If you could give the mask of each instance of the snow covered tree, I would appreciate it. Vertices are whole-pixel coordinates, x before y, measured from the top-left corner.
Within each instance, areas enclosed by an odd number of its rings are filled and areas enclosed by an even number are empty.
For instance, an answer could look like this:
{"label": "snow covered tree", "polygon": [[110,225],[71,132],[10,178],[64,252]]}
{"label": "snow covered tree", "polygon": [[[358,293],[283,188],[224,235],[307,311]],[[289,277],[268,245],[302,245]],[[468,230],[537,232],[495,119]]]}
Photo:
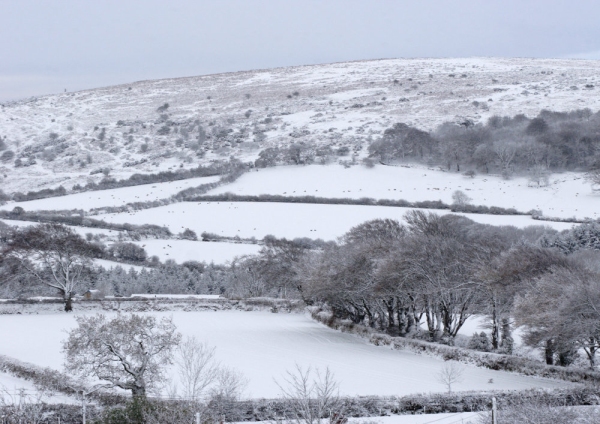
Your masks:
{"label": "snow covered tree", "polygon": [[453,203],[460,206],[469,205],[472,200],[472,198],[471,198],[462,191],[461,190],[457,190],[453,192],[452,197]]}
{"label": "snow covered tree", "polygon": [[572,361],[571,357],[578,348],[584,350],[593,369],[597,363],[595,357],[600,345],[600,273],[585,269],[578,263],[571,263],[570,266],[556,267],[542,276],[528,292],[517,300],[515,310],[515,317],[519,325],[525,326],[524,342],[532,346],[544,346],[552,354],[556,350],[559,365],[567,365]]}
{"label": "snow covered tree", "polygon": [[41,283],[59,291],[65,302],[65,311],[69,313],[72,309],[72,299],[76,289],[81,283],[84,270],[91,266],[91,257],[100,256],[101,250],[98,246],[89,243],[68,227],[55,223],[50,224],[42,224],[15,231],[11,239],[1,253],[18,258],[23,267]]}
{"label": "snow covered tree", "polygon": [[338,385],[333,374],[328,368],[324,371],[314,371],[310,368],[304,369],[297,364],[294,372],[288,371],[286,376],[281,383],[277,382],[283,398],[287,401],[291,415],[288,419],[295,424],[320,424],[323,418],[329,418],[330,422],[343,421],[342,410],[342,403],[338,393]]}
{"label": "snow covered tree", "polygon": [[153,316],[131,315],[118,315],[111,319],[100,313],[94,316],[79,316],[75,318],[78,326],[69,332],[69,338],[62,344],[66,358],[65,362],[67,370],[83,378],[94,377],[115,387],[130,391],[134,397],[145,397],[148,390],[165,380],[164,367],[173,363],[174,349],[179,345],[181,337],[170,317],[159,320]]}
{"label": "snow covered tree", "polygon": [[486,333],[482,331],[479,334],[475,332],[469,341],[468,348],[471,349],[485,352],[489,352],[491,349],[491,344],[489,338]]}
{"label": "snow covered tree", "polygon": [[446,386],[448,393],[452,393],[452,385],[461,381],[462,381],[463,375],[465,369],[462,365],[457,362],[453,361],[448,361],[443,364],[440,370],[437,375],[438,382]]}

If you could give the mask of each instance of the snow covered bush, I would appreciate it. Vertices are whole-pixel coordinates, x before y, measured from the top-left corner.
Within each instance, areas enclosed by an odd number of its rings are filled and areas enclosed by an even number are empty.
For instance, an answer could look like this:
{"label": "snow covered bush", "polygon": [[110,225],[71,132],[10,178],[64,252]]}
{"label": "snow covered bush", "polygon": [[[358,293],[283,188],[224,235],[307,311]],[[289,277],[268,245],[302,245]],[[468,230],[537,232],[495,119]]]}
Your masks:
{"label": "snow covered bush", "polygon": [[470,204],[472,198],[468,197],[463,191],[457,190],[452,194],[452,199],[454,204],[461,206],[465,205]]}
{"label": "snow covered bush", "polygon": [[487,352],[491,351],[491,344],[489,338],[486,333],[482,331],[481,333],[474,333],[469,341],[468,346],[469,349],[478,350],[478,351]]}

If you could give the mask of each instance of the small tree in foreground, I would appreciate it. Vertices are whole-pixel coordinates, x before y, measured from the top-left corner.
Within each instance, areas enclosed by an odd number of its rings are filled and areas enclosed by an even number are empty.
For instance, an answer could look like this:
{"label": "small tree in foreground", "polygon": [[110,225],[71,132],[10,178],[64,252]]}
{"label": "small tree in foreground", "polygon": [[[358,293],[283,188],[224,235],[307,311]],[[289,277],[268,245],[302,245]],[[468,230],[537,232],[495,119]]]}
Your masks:
{"label": "small tree in foreground", "polygon": [[441,369],[437,375],[438,382],[445,385],[449,394],[452,392],[452,385],[461,381],[462,381],[462,376],[464,372],[464,367],[458,363],[453,361],[449,361],[444,363]]}
{"label": "small tree in foreground", "polygon": [[215,359],[215,348],[203,343],[192,337],[188,337],[178,346],[176,362],[178,366],[179,379],[184,398],[188,400],[199,401],[205,393],[206,389],[216,381],[219,373],[219,366]]}
{"label": "small tree in foreground", "polygon": [[159,383],[165,380],[164,367],[172,363],[174,348],[180,343],[181,335],[177,332],[171,318],[163,318],[159,321],[154,316],[128,315],[119,315],[109,320],[103,313],[88,317],[84,316],[76,317],[78,326],[69,332],[69,338],[62,344],[66,357],[65,366],[67,370],[83,378],[93,377],[125,390],[131,390],[133,397],[145,397],[147,390],[155,387]]}
{"label": "small tree in foreground", "polygon": [[328,368],[323,372],[316,370],[313,376],[313,371],[310,367],[305,370],[297,364],[294,372],[288,371],[283,383],[276,382],[281,390],[282,396],[288,403],[292,415],[289,421],[299,424],[316,424],[320,423],[322,418],[328,418],[332,422],[337,420],[343,421],[341,414],[341,402],[338,392],[338,383],[335,381],[333,373]]}

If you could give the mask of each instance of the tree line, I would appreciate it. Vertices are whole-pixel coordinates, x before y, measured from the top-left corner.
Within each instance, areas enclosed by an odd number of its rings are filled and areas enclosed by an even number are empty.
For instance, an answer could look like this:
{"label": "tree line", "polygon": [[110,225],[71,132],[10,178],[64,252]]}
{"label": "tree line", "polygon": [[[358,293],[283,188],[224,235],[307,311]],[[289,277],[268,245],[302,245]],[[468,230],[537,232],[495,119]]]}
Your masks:
{"label": "tree line", "polygon": [[400,122],[384,131],[383,136],[369,145],[369,155],[385,163],[408,160],[440,165],[458,172],[478,171],[483,173],[496,172],[508,177],[514,173],[528,173],[542,185],[547,172],[568,170],[579,171],[590,171],[598,168],[600,160],[600,112],[593,113],[589,108],[567,112],[554,112],[544,109],[533,119],[521,114],[510,117],[493,116],[485,123],[475,123],[467,119],[460,122],[447,122],[430,132],[424,131]]}
{"label": "tree line", "polygon": [[560,232],[541,226],[523,228],[478,224],[465,217],[450,214],[442,216],[422,211],[409,211],[402,222],[386,219],[369,221],[353,228],[337,241],[312,240],[307,238],[289,240],[266,236],[258,255],[238,258],[226,265],[207,265],[199,260],[179,264],[169,261],[139,272],[118,267],[108,270],[91,267],[91,258],[101,255],[145,255],[127,244],[118,244],[105,248],[58,224],[45,224],[20,230],[3,229],[0,233],[2,252],[0,263],[0,288],[3,294],[13,292],[30,293],[41,288],[60,293],[65,301],[65,310],[72,309],[72,297],[84,289],[95,288],[109,294],[125,296],[134,293],[217,294],[231,298],[273,297],[300,298],[308,305],[327,305],[334,318],[368,326],[395,336],[415,338],[452,345],[467,319],[474,315],[484,316],[491,331],[491,342],[473,340],[473,348],[509,354],[513,352],[513,332],[515,325],[523,326],[525,343],[544,349],[546,363],[569,366],[582,351],[593,368],[600,343],[600,222],[591,222]]}
{"label": "tree line", "polygon": [[238,286],[245,289],[248,296],[299,296],[308,304],[327,305],[335,318],[371,327],[395,336],[410,337],[452,345],[467,319],[474,315],[484,316],[491,331],[491,341],[472,340],[471,348],[511,354],[514,347],[513,332],[515,325],[524,327],[524,343],[544,349],[547,364],[569,365],[576,359],[578,352],[584,352],[591,367],[595,367],[595,357],[600,341],[600,271],[598,264],[600,243],[600,223],[590,222],[560,233],[547,227],[535,226],[519,229],[509,226],[494,226],[479,224],[460,216],[411,211],[405,215],[405,224],[392,220],[373,220],[355,227],[336,242],[324,242],[315,247],[298,240],[268,240],[259,255],[236,263],[229,271],[237,274]]}

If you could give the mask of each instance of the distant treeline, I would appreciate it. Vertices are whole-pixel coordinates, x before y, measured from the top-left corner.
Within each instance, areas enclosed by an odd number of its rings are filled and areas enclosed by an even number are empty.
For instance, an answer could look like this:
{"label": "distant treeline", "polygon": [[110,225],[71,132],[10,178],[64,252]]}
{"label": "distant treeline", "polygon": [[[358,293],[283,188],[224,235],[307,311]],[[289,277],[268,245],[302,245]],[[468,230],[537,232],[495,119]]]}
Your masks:
{"label": "distant treeline", "polygon": [[444,209],[456,212],[501,215],[528,215],[532,213],[520,212],[512,208],[506,208],[491,206],[463,204],[455,204],[449,205],[439,200],[410,202],[402,199],[395,200],[393,199],[376,199],[364,197],[359,199],[343,198],[328,198],[309,195],[305,196],[288,196],[268,194],[256,195],[239,195],[231,193],[213,195],[204,195],[195,197],[191,197],[185,200],[192,202],[208,201],[213,202],[227,201],[236,202],[266,202],[287,203],[310,204],[353,205],[378,206],[400,207],[405,208],[438,209]]}
{"label": "distant treeline", "polygon": [[369,147],[369,155],[385,163],[395,161],[417,161],[430,164],[438,164],[457,171],[475,170],[486,173],[494,171],[507,176],[515,172],[529,172],[537,178],[543,178],[543,172],[568,170],[577,171],[588,171],[600,161],[600,112],[593,113],[589,108],[570,112],[554,112],[543,109],[537,117],[531,119],[522,114],[511,117],[492,116],[485,124],[475,124],[468,119],[460,122],[446,122],[430,133],[399,122],[386,130],[381,138],[373,142]]}
{"label": "distant treeline", "polygon": [[[460,172],[500,173],[507,178],[514,173],[529,174],[537,185],[547,185],[547,173],[564,170],[589,171],[600,164],[600,112],[593,113],[589,108],[570,112],[554,112],[543,109],[535,119],[519,114],[512,117],[491,116],[486,123],[476,124],[468,119],[456,122],[447,122],[430,132],[401,123],[397,123],[384,131],[383,135],[371,143],[368,149],[369,157],[364,160],[365,165],[372,166],[375,160],[385,164],[406,161],[442,166]],[[301,165],[330,162],[335,158],[352,155],[352,161],[342,161],[348,165],[356,164],[357,148],[318,145],[306,142],[297,142],[288,146],[267,148],[260,152],[254,166],[261,168],[286,164]]]}

